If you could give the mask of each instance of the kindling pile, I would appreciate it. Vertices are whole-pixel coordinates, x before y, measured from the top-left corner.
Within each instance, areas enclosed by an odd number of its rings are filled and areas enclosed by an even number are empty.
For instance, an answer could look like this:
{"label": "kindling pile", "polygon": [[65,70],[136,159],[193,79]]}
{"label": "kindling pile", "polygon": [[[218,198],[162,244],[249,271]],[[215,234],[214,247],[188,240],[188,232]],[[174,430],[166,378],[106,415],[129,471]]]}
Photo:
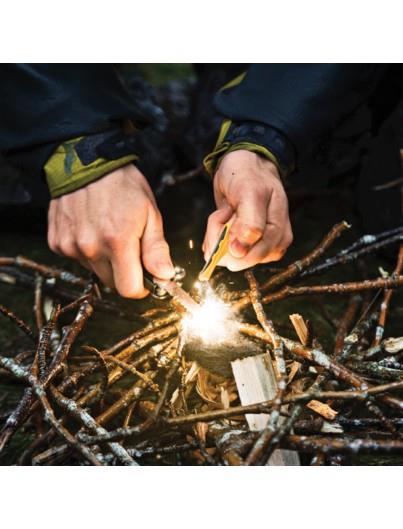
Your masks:
{"label": "kindling pile", "polygon": [[[247,270],[244,291],[230,291],[216,287],[204,313],[209,322],[195,322],[176,304],[153,307],[138,315],[104,293],[94,281],[21,257],[0,257],[0,280],[12,289],[32,289],[35,328],[24,321],[8,307],[1,305],[2,325],[17,325],[27,338],[26,350],[17,352],[3,343],[0,358],[0,378],[10,384],[14,380],[23,386],[19,402],[9,406],[6,394],[2,399],[0,450],[4,450],[17,432],[27,440],[18,457],[18,464],[46,465],[51,464],[131,465],[154,464],[265,465],[276,449],[290,449],[298,452],[304,464],[344,463],[352,453],[383,453],[403,456],[403,336],[385,338],[384,331],[394,291],[403,286],[403,228],[364,237],[331,257],[323,258],[333,243],[349,226],[344,222],[336,225],[309,254],[279,272]],[[202,345],[189,334],[201,332],[211,351],[230,351],[233,326],[239,336],[259,352],[268,353],[273,363],[278,388],[273,399],[241,406],[233,375],[212,370],[203,362]],[[333,344],[324,346],[312,325],[303,315],[284,314],[282,319],[270,317],[274,304],[291,297],[319,295],[348,296],[347,309],[335,325]],[[358,261],[383,247],[399,245],[394,272],[370,279],[329,284],[307,285],[305,279],[314,277],[332,268],[343,273],[345,264]],[[87,322],[102,312],[107,312],[109,325],[124,318],[133,324],[134,330],[118,342],[103,349],[77,344],[77,338],[86,341]],[[266,414],[265,427],[259,431],[250,430],[244,414]],[[223,342],[213,325],[226,325],[229,320],[231,325],[228,341]],[[216,303],[225,305],[224,318]]]}

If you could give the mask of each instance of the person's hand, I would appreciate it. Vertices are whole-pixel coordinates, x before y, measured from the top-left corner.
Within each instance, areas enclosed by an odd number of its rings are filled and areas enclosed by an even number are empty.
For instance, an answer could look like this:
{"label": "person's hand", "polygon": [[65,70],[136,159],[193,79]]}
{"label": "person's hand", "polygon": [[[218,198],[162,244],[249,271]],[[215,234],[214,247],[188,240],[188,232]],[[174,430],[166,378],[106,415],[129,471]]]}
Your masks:
{"label": "person's hand", "polygon": [[288,210],[288,201],[275,164],[257,154],[244,150],[237,150],[224,156],[214,177],[214,192],[217,209],[209,218],[203,246],[204,256],[208,259],[226,222],[231,221],[229,250],[219,263],[232,271],[238,271],[262,263],[279,260],[284,254],[293,239]]}
{"label": "person's hand", "polygon": [[147,270],[155,277],[162,279],[171,279],[174,274],[174,268],[170,257],[168,245],[164,237],[162,219],[151,190],[145,178],[134,165],[127,165],[80,189],[51,201],[48,214],[48,245],[54,252],[77,259],[85,266],[95,272],[105,285],[116,288],[123,297],[140,298],[148,294],[143,285],[142,261]]}

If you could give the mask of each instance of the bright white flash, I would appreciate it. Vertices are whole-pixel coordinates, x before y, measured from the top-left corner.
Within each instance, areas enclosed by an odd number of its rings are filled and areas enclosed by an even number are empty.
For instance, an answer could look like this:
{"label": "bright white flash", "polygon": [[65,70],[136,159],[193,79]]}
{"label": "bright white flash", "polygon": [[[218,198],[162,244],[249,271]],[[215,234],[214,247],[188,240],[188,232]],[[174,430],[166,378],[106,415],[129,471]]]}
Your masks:
{"label": "bright white flash", "polygon": [[200,303],[199,307],[188,313],[182,320],[182,328],[185,335],[189,338],[197,338],[207,345],[212,345],[218,342],[229,341],[233,340],[238,334],[238,327],[231,306],[223,302],[208,285],[204,292],[204,296]]}

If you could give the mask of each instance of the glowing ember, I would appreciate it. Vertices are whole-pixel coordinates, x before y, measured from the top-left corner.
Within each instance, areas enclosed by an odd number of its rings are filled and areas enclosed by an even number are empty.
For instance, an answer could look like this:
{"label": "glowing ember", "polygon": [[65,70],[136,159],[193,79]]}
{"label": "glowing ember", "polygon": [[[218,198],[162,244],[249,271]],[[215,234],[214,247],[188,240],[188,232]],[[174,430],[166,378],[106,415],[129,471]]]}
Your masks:
{"label": "glowing ember", "polygon": [[[238,334],[238,326],[231,306],[223,302],[214,292],[206,283],[204,294],[199,307],[186,315],[182,321],[182,328],[186,337],[198,338],[206,345],[213,345],[214,343],[234,340]],[[200,285],[199,283],[196,288]]]}
{"label": "glowing ember", "polygon": [[194,247],[194,243],[192,239],[190,239],[188,245],[189,243],[189,249],[192,249],[193,251]]}

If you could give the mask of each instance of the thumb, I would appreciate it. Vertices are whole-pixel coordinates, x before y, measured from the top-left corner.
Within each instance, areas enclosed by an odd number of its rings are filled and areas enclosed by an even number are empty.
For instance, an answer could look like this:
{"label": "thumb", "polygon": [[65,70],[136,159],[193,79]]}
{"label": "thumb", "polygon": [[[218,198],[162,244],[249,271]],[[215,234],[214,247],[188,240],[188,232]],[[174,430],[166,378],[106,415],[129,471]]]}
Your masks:
{"label": "thumb", "polygon": [[229,250],[233,257],[238,258],[244,258],[253,245],[259,241],[262,237],[265,229],[267,216],[267,206],[268,202],[267,195],[258,190],[246,193],[240,198],[236,211],[235,218],[231,228],[230,245]]}
{"label": "thumb", "polygon": [[170,256],[169,247],[164,237],[163,228],[163,224],[161,216],[158,211],[152,210],[149,214],[141,242],[142,256],[143,264],[147,271],[155,277],[161,279],[171,279],[175,273],[174,267]]}

